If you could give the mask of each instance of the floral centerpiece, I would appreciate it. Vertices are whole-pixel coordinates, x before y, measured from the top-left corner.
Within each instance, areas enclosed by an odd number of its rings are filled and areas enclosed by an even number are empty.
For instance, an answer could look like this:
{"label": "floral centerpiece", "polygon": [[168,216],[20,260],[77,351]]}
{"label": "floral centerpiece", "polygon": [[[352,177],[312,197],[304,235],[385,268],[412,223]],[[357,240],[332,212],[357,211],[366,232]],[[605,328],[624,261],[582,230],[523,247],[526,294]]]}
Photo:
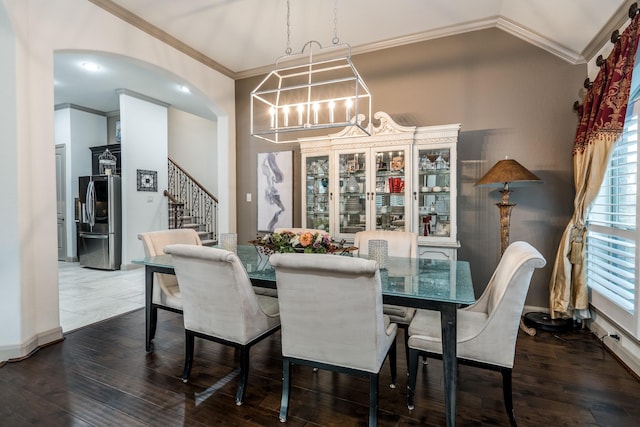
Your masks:
{"label": "floral centerpiece", "polygon": [[250,242],[256,247],[258,251],[266,255],[270,255],[274,253],[292,253],[345,254],[357,249],[356,247],[345,245],[345,240],[338,242],[334,241],[328,233],[305,231],[300,232],[284,231],[283,232],[267,234]]}

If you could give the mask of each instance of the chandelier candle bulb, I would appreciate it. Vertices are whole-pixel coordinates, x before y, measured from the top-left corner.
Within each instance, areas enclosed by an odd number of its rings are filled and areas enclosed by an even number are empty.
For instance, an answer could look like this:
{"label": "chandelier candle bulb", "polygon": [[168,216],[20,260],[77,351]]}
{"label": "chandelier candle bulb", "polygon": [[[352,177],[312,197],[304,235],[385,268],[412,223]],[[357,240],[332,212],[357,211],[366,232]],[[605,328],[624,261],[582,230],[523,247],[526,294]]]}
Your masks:
{"label": "chandelier candle bulb", "polygon": [[352,101],[350,98],[346,100],[346,121],[349,122],[351,118],[351,113]]}
{"label": "chandelier candle bulb", "polygon": [[319,105],[318,103],[314,103],[313,105],[314,117],[314,124],[318,124],[318,117]]}
{"label": "chandelier candle bulb", "polygon": [[303,118],[304,106],[305,105],[299,104],[297,108],[298,114],[298,125],[301,126],[302,126],[303,122]]}
{"label": "chandelier candle bulb", "polygon": [[335,105],[334,101],[330,101],[328,105],[329,107],[329,121],[330,123],[334,123],[334,111]]}
{"label": "chandelier candle bulb", "polygon": [[275,110],[272,106],[269,110],[270,118],[270,126],[271,128],[275,128]]}
{"label": "chandelier candle bulb", "polygon": [[289,113],[289,106],[285,106],[283,107],[284,123],[284,127],[288,127],[289,125],[289,117],[288,119]]}

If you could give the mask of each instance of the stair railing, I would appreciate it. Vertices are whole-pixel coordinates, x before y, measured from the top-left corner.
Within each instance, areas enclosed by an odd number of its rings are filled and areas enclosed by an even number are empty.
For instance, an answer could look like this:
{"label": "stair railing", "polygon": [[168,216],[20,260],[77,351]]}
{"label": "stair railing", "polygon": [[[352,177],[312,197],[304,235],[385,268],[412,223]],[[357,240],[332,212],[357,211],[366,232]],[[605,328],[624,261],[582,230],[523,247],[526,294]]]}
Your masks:
{"label": "stair railing", "polygon": [[[168,160],[168,188],[164,193],[170,200],[169,213],[174,216],[173,228],[177,228],[182,227],[182,216],[190,216],[195,223],[201,224],[205,227],[205,231],[210,234],[213,240],[218,240],[218,199],[208,191],[196,180],[187,172],[170,158]],[[178,219],[177,213],[181,208],[182,213]],[[172,206],[179,208],[172,211]]]}

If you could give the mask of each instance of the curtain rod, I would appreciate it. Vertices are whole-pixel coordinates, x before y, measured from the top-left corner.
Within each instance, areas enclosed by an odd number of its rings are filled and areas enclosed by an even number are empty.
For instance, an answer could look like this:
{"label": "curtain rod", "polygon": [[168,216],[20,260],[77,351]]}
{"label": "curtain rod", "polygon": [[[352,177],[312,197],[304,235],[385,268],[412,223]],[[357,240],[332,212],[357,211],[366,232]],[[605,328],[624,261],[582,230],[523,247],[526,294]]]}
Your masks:
{"label": "curtain rod", "polygon": [[[640,12],[637,2],[635,2],[630,5],[628,12],[628,16],[631,19]],[[611,43],[616,44],[621,37],[618,28],[612,32],[610,39]],[[605,60],[601,53],[596,59],[596,66],[600,67],[605,64]],[[593,84],[588,77],[584,80],[583,85],[585,89],[589,89]],[[579,107],[579,101],[575,101],[573,105],[573,110],[577,111]]]}

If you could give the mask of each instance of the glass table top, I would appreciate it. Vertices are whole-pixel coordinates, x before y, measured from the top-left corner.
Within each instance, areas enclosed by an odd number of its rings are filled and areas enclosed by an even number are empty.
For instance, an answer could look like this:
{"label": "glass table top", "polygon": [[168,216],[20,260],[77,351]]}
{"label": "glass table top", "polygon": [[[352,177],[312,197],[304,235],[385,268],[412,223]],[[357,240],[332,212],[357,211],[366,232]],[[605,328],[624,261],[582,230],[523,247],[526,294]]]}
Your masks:
{"label": "glass table top", "polygon": [[[406,299],[426,300],[462,304],[470,304],[476,301],[472,283],[469,263],[465,261],[455,261],[415,258],[403,258],[389,256],[386,268],[382,268],[380,272],[383,295],[400,297]],[[263,285],[272,283],[275,288],[275,270],[269,265],[268,256],[261,254],[253,245],[238,245],[237,254],[244,266],[250,279]],[[165,254],[132,261],[133,263],[162,268],[173,268],[171,256]],[[349,254],[336,256],[358,256]],[[368,256],[359,256],[363,259]]]}

